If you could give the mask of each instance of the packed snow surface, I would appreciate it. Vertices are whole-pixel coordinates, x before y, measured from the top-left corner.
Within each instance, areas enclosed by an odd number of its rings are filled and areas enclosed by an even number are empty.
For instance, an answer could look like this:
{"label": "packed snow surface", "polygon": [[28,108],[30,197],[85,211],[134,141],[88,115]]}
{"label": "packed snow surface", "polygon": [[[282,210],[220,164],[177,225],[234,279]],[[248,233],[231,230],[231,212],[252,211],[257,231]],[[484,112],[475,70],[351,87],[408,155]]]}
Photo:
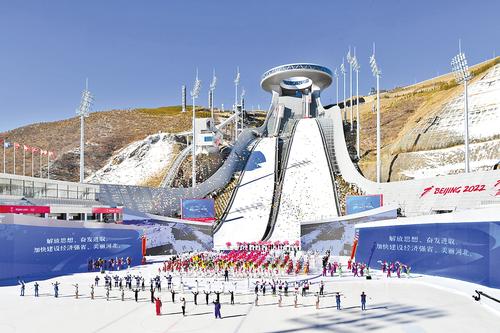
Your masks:
{"label": "packed snow surface", "polygon": [[167,165],[172,157],[173,148],[174,142],[171,135],[166,133],[159,133],[147,137],[143,140],[136,141],[123,148],[114,156],[110,160],[107,164],[93,175],[87,178],[85,182],[127,185],[141,185],[150,178],[161,172]]}
{"label": "packed snow surface", "polygon": [[300,240],[300,221],[308,221],[319,220],[336,214],[335,196],[328,164],[320,132],[315,119],[301,119],[298,124],[295,131],[284,179],[278,215],[271,240],[292,241]]}
{"label": "packed snow surface", "polygon": [[231,241],[234,245],[237,241],[242,242],[248,242],[261,240],[265,232],[269,219],[272,202],[274,187],[275,168],[276,138],[263,138],[257,145],[251,154],[245,167],[241,182],[237,189],[236,195],[226,219],[219,230],[214,236],[214,244],[215,248],[226,248],[226,242]]}
{"label": "packed snow surface", "polygon": [[[428,178],[464,172],[464,146],[458,146],[456,147],[427,151],[412,152],[407,154],[424,165],[407,166],[409,167],[402,173],[411,178],[417,179]],[[500,140],[494,140],[485,142],[470,144],[469,148],[471,157],[470,166],[471,171],[491,170],[494,165],[500,161]]]}
{"label": "packed snow surface", "polygon": [[[119,288],[112,287],[108,301],[103,283],[104,274],[92,273],[83,273],[40,281],[40,297],[33,297],[33,283],[27,283],[25,297],[19,297],[19,286],[0,287],[0,333],[65,332],[79,333],[98,332],[120,333],[127,332],[232,332],[270,333],[287,332],[390,332],[498,332],[499,314],[486,305],[487,299],[477,302],[471,297],[475,289],[486,290],[478,286],[449,279],[414,275],[410,278],[387,278],[379,272],[372,272],[373,279],[355,278],[346,272],[342,277],[319,277],[315,275],[280,278],[288,280],[290,286],[288,296],[283,296],[282,306],[278,306],[278,295],[272,295],[269,289],[264,297],[260,291],[257,307],[253,290],[256,278],[234,278],[231,274],[229,282],[224,283],[222,276],[216,279],[183,275],[184,288],[178,275],[173,276],[173,285],[176,291],[174,304],[162,271],[162,292],[154,292],[163,302],[160,316],[155,315],[155,305],[150,302],[149,278],[158,274],[159,263],[111,273],[123,277],[127,274],[143,276],[146,280],[146,291],[139,290],[138,302],[134,301],[134,292],[126,289],[123,302]],[[308,278],[312,283],[309,293],[305,296],[298,295],[297,307],[294,306],[293,281]],[[214,319],[214,293],[209,294],[209,305],[206,304],[204,290],[220,291],[224,288],[225,292],[220,295],[222,319]],[[315,305],[320,279],[325,283],[325,295],[320,297],[319,310]],[[99,286],[95,288],[95,300],[90,298],[90,287],[96,275],[101,276]],[[365,292],[367,296],[366,312],[360,309],[360,292]],[[60,297],[54,298],[52,284],[57,280],[60,284]],[[192,292],[196,290],[196,279],[199,285],[198,305],[194,305]],[[341,310],[335,309],[335,292],[341,293]],[[186,316],[182,317],[180,300],[184,296],[186,300]],[[234,306],[229,303],[231,290],[236,290]],[[79,299],[74,297],[75,283],[79,284]],[[496,297],[498,293],[490,293]]]}

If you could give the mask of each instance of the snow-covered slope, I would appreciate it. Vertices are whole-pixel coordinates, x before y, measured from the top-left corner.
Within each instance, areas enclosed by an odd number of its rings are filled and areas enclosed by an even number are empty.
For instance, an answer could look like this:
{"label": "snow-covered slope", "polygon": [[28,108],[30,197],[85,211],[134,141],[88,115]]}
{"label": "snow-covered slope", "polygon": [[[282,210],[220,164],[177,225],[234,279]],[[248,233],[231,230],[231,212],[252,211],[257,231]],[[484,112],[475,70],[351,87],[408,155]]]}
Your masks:
{"label": "snow-covered slope", "polygon": [[215,248],[225,248],[228,241],[235,243],[236,241],[245,242],[257,241],[261,240],[264,235],[269,219],[272,202],[274,185],[276,138],[263,138],[257,145],[251,154],[245,168],[242,180],[239,186],[234,200],[226,219],[219,230],[214,236],[214,244]]}
{"label": "snow-covered slope", "polygon": [[313,119],[301,119],[297,126],[290,153],[282,191],[279,212],[271,240],[292,241],[300,240],[300,221],[318,220],[325,217],[336,215],[335,197],[328,164],[317,122]]}
{"label": "snow-covered slope", "polygon": [[134,142],[122,149],[110,159],[106,165],[91,176],[86,179],[86,182],[95,183],[102,183],[128,185],[141,185],[148,179],[156,175],[163,170],[172,158],[173,147],[174,143],[172,135],[167,133],[160,133],[146,137],[145,139]]}

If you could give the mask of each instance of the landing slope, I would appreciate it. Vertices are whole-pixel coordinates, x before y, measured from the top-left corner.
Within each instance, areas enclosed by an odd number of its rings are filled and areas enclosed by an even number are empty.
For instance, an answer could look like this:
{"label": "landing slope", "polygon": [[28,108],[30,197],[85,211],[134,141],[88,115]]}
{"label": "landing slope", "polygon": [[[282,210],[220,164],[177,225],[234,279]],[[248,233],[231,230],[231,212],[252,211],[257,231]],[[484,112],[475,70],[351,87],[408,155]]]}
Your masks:
{"label": "landing slope", "polygon": [[237,241],[244,242],[249,242],[262,239],[268,223],[272,201],[274,185],[276,142],[276,138],[263,138],[257,145],[251,154],[245,167],[242,180],[236,191],[236,195],[226,218],[221,227],[214,236],[214,244],[215,248],[225,248],[228,241],[233,243]]}
{"label": "landing slope", "polygon": [[300,222],[314,220],[336,215],[335,196],[328,163],[319,129],[315,119],[302,119],[298,123],[292,145],[285,175],[278,214],[271,240],[290,241],[300,240]]}

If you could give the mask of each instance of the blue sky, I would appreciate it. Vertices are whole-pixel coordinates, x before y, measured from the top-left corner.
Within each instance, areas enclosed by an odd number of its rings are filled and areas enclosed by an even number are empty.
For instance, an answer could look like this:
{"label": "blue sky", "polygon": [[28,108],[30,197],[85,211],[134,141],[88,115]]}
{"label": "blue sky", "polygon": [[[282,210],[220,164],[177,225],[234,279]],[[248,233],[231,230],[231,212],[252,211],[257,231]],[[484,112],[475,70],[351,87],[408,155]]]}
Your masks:
{"label": "blue sky", "polygon": [[[217,70],[218,80],[215,103],[229,105],[234,99],[233,81],[236,65],[240,66],[243,85],[247,92],[247,106],[258,105],[266,109],[271,98],[259,87],[260,75],[266,70],[280,64],[295,62],[314,62],[333,68],[339,65],[349,45],[356,46],[361,65],[360,89],[365,94],[373,84],[368,63],[373,41],[377,43],[377,58],[383,73],[381,85],[386,88],[413,83],[448,71],[450,59],[457,51],[458,38],[462,38],[462,44],[470,63],[478,63],[500,52],[500,1],[327,1],[216,0],[146,1],[89,0],[85,1],[0,1],[0,131],[36,122],[62,119],[74,116],[86,76],[96,99],[95,110],[180,104],[180,88],[182,84],[192,85],[197,66],[203,83],[199,104],[207,104],[207,90],[213,67]],[[335,88],[331,87],[322,95],[325,104],[335,100]]]}

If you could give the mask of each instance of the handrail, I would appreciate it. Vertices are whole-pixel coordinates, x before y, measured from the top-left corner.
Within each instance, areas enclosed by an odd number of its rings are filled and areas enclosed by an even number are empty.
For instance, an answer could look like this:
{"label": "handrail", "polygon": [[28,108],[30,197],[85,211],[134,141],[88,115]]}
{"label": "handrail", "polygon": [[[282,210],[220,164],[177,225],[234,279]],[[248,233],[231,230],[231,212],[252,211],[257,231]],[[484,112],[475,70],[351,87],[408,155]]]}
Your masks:
{"label": "handrail", "polygon": [[163,179],[160,185],[160,187],[170,187],[173,180],[177,174],[179,168],[184,160],[189,154],[191,150],[191,145],[187,145],[177,156],[174,162],[169,169],[169,170]]}
{"label": "handrail", "polygon": [[[332,185],[333,185],[335,200],[336,207],[337,211],[337,215],[339,216],[341,215],[339,199],[338,198],[338,190],[337,185],[335,181],[335,175],[331,157],[330,152],[328,148],[325,134],[320,121],[316,118],[317,125],[319,129],[320,134],[322,138],[324,151],[326,156],[331,178]],[[335,158],[335,155],[332,157]]]}
{"label": "handrail", "polygon": [[[276,174],[277,180],[275,183],[275,187],[273,193],[272,206],[268,224],[266,231],[262,239],[263,241],[267,241],[272,236],[278,215],[281,198],[281,193],[286,172],[291,149],[298,121],[294,119],[290,119],[293,123],[289,138],[289,141],[285,152],[282,151],[283,159],[276,159],[276,164],[281,163],[279,164],[281,171]],[[278,148],[278,142],[277,145]]]}
{"label": "handrail", "polygon": [[500,300],[493,297],[481,291],[475,290],[477,296],[473,295],[474,300],[479,301],[480,301],[481,297],[482,296],[486,297],[496,302],[500,303]]}
{"label": "handrail", "polygon": [[[228,203],[220,219],[221,222],[225,220],[227,217],[236,197],[236,195],[243,179],[246,169],[246,162],[243,166],[242,170],[238,178],[237,184],[235,186],[232,192]],[[257,139],[252,143],[253,145],[250,150],[248,157],[250,157],[262,139],[258,138],[260,139]],[[221,228],[222,224],[223,223],[218,223],[214,226],[213,233],[216,233]]]}

